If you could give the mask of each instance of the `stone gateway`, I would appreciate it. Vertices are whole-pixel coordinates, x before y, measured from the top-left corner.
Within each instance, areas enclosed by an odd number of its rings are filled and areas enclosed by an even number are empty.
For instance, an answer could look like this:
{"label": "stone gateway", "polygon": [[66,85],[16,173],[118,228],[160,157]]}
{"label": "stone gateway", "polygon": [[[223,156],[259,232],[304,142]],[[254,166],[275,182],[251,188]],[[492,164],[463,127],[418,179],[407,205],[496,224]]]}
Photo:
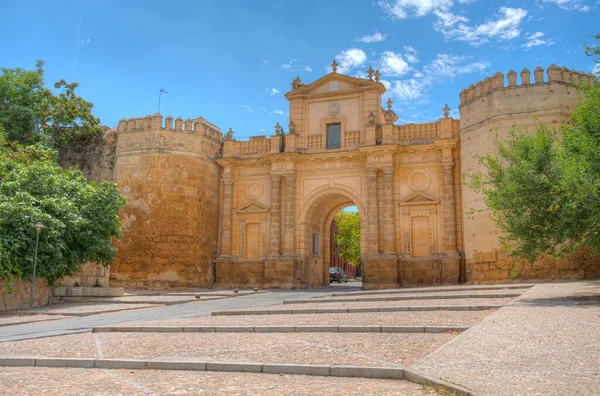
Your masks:
{"label": "stone gateway", "polygon": [[[127,207],[121,212],[125,237],[116,243],[120,251],[110,271],[110,284],[116,286],[157,288],[226,287],[310,288],[329,284],[329,229],[335,214],[347,206],[356,206],[361,214],[361,247],[365,288],[375,288],[467,282],[506,282],[513,263],[499,251],[499,232],[483,207],[483,197],[462,184],[466,175],[480,169],[476,156],[492,151],[494,135],[504,136],[514,126],[534,128],[538,122],[556,127],[567,122],[580,97],[573,83],[589,81],[592,76],[551,65],[545,82],[542,68],[536,68],[534,82],[525,68],[517,85],[515,71],[508,72],[508,85],[500,72],[460,92],[460,121],[449,116],[449,107],[442,109],[444,116],[434,123],[395,125],[397,117],[390,99],[382,109],[382,95],[387,91],[370,69],[368,80],[337,74],[335,62],[331,73],[307,85],[296,78],[286,96],[289,102],[289,125],[285,134],[278,123],[272,136],[255,136],[246,141],[236,140],[231,129],[224,137],[220,129],[203,118],[189,119],[155,116],[119,121],[115,150],[93,150],[99,168],[109,163],[111,176],[127,199]],[[517,278],[583,278],[596,276],[592,258],[586,256],[558,261],[544,260],[536,264],[537,271],[524,268]]]}

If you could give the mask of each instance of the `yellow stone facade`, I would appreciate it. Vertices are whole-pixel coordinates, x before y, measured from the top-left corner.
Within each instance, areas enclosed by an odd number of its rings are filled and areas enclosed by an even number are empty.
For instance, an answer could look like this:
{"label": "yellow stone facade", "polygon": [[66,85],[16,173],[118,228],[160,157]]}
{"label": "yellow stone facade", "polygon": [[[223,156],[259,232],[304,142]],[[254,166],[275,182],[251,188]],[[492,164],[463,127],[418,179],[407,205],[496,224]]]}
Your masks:
{"label": "yellow stone facade", "polygon": [[397,117],[389,100],[386,108],[380,107],[385,90],[377,73],[364,80],[333,72],[307,85],[296,79],[286,97],[289,102],[289,123],[284,134],[278,124],[272,137],[256,136],[246,141],[235,140],[231,131],[223,136],[219,128],[202,118],[183,120],[157,115],[120,121],[118,129],[113,178],[129,201],[121,214],[125,227],[116,261],[110,272],[111,284],[133,287],[262,287],[305,288],[328,285],[329,228],[334,215],[346,206],[357,206],[361,214],[361,249],[364,266],[364,288],[374,288],[429,284],[452,284],[464,281],[508,280],[508,272],[497,273],[487,280],[485,274],[498,254],[498,232],[487,213],[465,214],[482,207],[482,198],[461,183],[467,174],[480,168],[473,156],[491,151],[494,132],[505,133],[511,126],[534,126],[533,114],[542,122],[555,125],[566,122],[579,97],[571,83],[591,76],[550,67],[547,81],[539,80],[537,69],[535,83],[516,85],[516,72],[508,73],[508,87],[499,73],[460,93],[461,121],[448,117],[448,108],[437,122],[396,126]]}

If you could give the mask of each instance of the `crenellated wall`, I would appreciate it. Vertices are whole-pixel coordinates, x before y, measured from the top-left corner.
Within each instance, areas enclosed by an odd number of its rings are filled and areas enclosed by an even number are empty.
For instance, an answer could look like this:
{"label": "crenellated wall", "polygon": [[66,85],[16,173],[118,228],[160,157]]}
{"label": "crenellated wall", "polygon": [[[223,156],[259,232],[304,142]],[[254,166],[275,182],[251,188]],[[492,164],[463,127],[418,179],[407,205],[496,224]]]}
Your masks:
{"label": "crenellated wall", "polygon": [[210,287],[212,278],[211,266],[216,254],[219,210],[219,188],[220,168],[214,160],[221,155],[221,132],[217,127],[202,118],[189,119],[166,117],[164,124],[161,114],[139,118],[119,121],[114,174],[114,179],[123,195],[127,198],[127,205],[120,214],[124,224],[123,239],[116,243],[119,250],[111,269],[110,280],[111,286],[150,288]]}
{"label": "crenellated wall", "polygon": [[[461,179],[464,183],[470,174],[484,170],[476,157],[493,151],[496,136],[501,139],[506,138],[510,130],[517,128],[527,131],[533,131],[540,123],[548,126],[557,128],[569,122],[571,114],[581,99],[576,84],[590,82],[593,76],[552,65],[548,68],[545,79],[543,68],[537,67],[534,71],[533,82],[528,69],[523,69],[520,74],[520,84],[517,80],[517,73],[511,70],[505,76],[498,72],[460,92],[460,132],[462,172]],[[468,280],[474,282],[493,282],[510,279],[510,269],[512,265],[506,257],[499,253],[500,249],[499,238],[502,234],[490,217],[490,211],[485,211],[483,196],[462,185],[462,201],[464,241]],[[543,270],[522,272],[532,279],[571,278],[581,276],[582,272],[573,265],[573,260],[557,262],[546,260],[535,265],[565,265],[562,269],[550,271]]]}

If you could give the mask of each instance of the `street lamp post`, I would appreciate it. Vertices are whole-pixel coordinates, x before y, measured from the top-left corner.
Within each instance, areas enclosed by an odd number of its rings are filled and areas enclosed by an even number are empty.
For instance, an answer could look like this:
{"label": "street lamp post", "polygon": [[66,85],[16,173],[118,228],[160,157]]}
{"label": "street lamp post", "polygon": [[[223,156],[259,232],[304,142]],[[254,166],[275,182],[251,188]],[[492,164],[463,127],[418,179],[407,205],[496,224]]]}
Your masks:
{"label": "street lamp post", "polygon": [[37,264],[37,256],[39,241],[39,237],[40,233],[43,228],[47,228],[44,225],[39,222],[37,222],[34,226],[36,230],[36,242],[34,260],[34,266],[33,271],[32,282],[30,298],[30,308],[33,308],[34,286],[35,288],[35,279]]}

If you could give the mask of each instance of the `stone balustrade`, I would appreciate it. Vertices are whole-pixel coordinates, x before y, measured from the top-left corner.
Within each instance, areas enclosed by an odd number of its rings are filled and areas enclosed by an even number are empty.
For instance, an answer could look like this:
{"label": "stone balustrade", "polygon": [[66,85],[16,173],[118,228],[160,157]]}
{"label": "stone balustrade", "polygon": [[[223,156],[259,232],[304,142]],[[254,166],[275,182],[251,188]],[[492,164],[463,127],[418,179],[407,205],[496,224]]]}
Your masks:
{"label": "stone balustrade", "polygon": [[440,125],[438,121],[434,123],[410,124],[397,127],[398,129],[398,140],[401,141],[419,140],[426,139],[434,139],[438,138]]}

